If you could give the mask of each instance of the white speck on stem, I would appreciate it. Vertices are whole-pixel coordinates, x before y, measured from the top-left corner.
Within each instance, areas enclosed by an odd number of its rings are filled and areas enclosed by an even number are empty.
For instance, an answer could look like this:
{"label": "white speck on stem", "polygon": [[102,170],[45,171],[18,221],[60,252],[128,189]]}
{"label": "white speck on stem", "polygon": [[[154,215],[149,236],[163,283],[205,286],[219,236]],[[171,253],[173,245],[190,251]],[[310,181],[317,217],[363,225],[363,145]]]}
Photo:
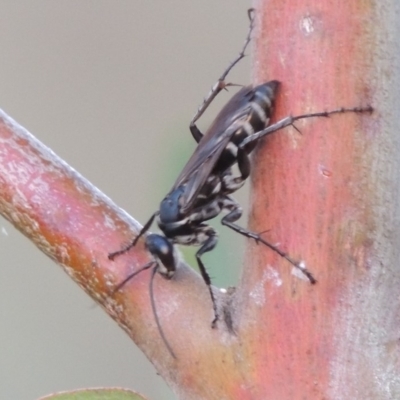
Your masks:
{"label": "white speck on stem", "polygon": [[299,265],[299,268],[293,267],[291,271],[292,275],[296,276],[298,278],[306,281],[309,280],[308,278],[303,271],[306,270],[306,265],[304,261],[301,261]]}
{"label": "white speck on stem", "polygon": [[104,218],[104,225],[109,228],[115,230],[116,228],[116,226],[113,220],[108,214],[105,213],[103,214]]}
{"label": "white speck on stem", "polygon": [[283,282],[279,275],[279,272],[275,269],[269,266],[268,265],[268,270],[267,268],[264,272],[265,279],[271,281],[277,287],[281,286]]}
{"label": "white speck on stem", "polygon": [[272,267],[268,265],[264,271],[261,280],[255,285],[254,289],[250,292],[250,296],[258,306],[263,306],[265,302],[265,283],[268,281],[273,282],[274,286],[278,287],[282,285],[282,280],[279,275],[278,271]]}
{"label": "white speck on stem", "polygon": [[314,23],[313,19],[309,16],[305,16],[307,17],[302,18],[300,22],[300,28],[305,34],[307,36],[313,33],[314,31]]}

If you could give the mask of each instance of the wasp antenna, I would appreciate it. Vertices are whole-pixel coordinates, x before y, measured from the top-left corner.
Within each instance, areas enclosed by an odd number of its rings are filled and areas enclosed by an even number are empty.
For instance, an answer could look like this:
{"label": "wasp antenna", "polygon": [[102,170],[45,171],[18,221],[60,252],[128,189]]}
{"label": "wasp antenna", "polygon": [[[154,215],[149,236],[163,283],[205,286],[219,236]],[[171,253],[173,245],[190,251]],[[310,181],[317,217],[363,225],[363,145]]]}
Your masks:
{"label": "wasp antenna", "polygon": [[157,262],[153,261],[150,261],[150,262],[146,264],[138,270],[130,274],[121,282],[114,288],[111,294],[112,295],[113,295],[117,292],[130,280],[141,272],[150,268]]}
{"label": "wasp antenna", "polygon": [[163,330],[157,313],[155,301],[154,296],[154,278],[156,273],[158,269],[158,266],[155,266],[152,271],[150,280],[149,285],[149,292],[150,296],[151,306],[156,324],[163,342],[171,355],[174,359],[178,359],[177,358],[165,335]]}

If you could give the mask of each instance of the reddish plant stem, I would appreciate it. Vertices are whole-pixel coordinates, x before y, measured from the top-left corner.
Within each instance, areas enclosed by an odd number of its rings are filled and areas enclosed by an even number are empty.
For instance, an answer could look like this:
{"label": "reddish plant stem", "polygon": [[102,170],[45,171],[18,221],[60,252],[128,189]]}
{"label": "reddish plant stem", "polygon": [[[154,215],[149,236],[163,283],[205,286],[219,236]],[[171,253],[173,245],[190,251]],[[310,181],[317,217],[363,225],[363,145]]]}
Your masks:
{"label": "reddish plant stem", "polygon": [[256,231],[271,230],[265,234],[294,257],[303,259],[318,279],[316,287],[291,274],[289,265],[266,248],[249,242],[250,250],[240,285],[234,295],[217,295],[219,303],[231,301],[230,310],[235,334],[229,333],[222,322],[215,331],[211,329],[212,307],[206,287],[198,276],[182,265],[172,281],[156,277],[156,302],[163,329],[178,359],[172,359],[161,340],[152,316],[148,294],[149,272],[139,275],[119,293],[112,296],[112,288],[129,273],[149,260],[141,244],[112,263],[106,256],[137,234],[138,225],[96,189],[3,113],[0,117],[0,212],[43,251],[62,266],[127,332],[142,349],[181,399],[352,399],[395,398],[400,391],[399,351],[398,340],[400,329],[399,307],[400,271],[397,239],[400,235],[398,190],[400,142],[397,138],[398,123],[387,96],[379,95],[379,89],[391,94],[399,84],[399,61],[390,85],[377,72],[394,52],[378,52],[374,47],[384,34],[373,30],[376,21],[387,21],[388,38],[392,28],[388,11],[372,2],[356,1],[336,5],[313,0],[304,4],[287,0],[273,0],[256,4],[258,24],[255,63],[256,83],[278,78],[283,84],[277,103],[276,117],[345,106],[372,105],[377,109],[373,116],[345,115],[299,123],[302,136],[291,128],[274,135],[259,146],[254,158],[252,179],[253,187],[250,227]]}
{"label": "reddish plant stem", "polygon": [[295,257],[302,258],[319,282],[313,287],[291,274],[291,269],[262,247],[251,244],[237,302],[238,308],[243,310],[240,335],[246,337],[248,355],[258,354],[248,360],[247,373],[252,373],[253,398],[274,399],[311,399],[386,398],[387,393],[400,393],[400,388],[399,350],[396,340],[400,331],[399,308],[400,270],[394,267],[399,261],[383,231],[399,234],[395,219],[388,220],[388,213],[399,217],[397,204],[387,202],[388,195],[397,197],[399,175],[383,168],[385,164],[399,172],[399,151],[387,151],[391,144],[398,150],[397,130],[383,136],[377,125],[381,104],[376,102],[375,92],[383,88],[384,82],[375,75],[380,68],[373,36],[376,31],[374,2],[357,1],[336,3],[316,1],[295,2],[288,0],[257,1],[259,31],[255,47],[255,80],[260,83],[272,78],[282,82],[275,118],[342,107],[373,105],[377,109],[373,115],[338,115],[329,119],[305,120],[297,125],[302,135],[292,128],[270,137],[259,147],[254,159],[250,228],[256,231],[271,230],[265,235]]}
{"label": "reddish plant stem", "polygon": [[81,176],[3,112],[0,110],[0,212],[47,255],[63,267],[65,271],[115,319],[145,353],[165,378],[176,391],[190,389],[192,384],[185,383],[193,375],[200,375],[198,370],[202,365],[201,360],[215,347],[220,359],[230,348],[221,346],[220,342],[226,333],[224,329],[211,330],[213,311],[207,288],[201,278],[186,266],[180,264],[175,279],[168,281],[156,275],[155,290],[158,313],[167,337],[179,360],[173,359],[161,341],[150,306],[149,291],[149,271],[141,273],[119,292],[114,295],[113,290],[129,273],[149,261],[149,255],[144,251],[142,242],[127,254],[119,257],[113,262],[108,259],[108,253],[119,248],[133,238],[138,233],[138,224]]}

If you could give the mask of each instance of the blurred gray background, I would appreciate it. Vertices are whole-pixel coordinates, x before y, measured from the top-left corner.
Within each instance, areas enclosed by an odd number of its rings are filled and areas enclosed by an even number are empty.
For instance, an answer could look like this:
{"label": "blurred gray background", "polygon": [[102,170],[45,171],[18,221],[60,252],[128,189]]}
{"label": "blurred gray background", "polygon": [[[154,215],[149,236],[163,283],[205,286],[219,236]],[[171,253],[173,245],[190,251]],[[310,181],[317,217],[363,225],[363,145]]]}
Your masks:
{"label": "blurred gray background", "polygon": [[[2,0],[0,16],[0,107],[52,149],[143,224],[170,188],[195,146],[188,129],[189,121],[211,86],[240,49],[248,28],[247,10],[251,3],[242,0],[164,1],[104,0],[28,1]],[[0,216],[0,399],[31,400],[52,392],[86,387],[121,386],[137,390],[152,399],[166,400],[174,398],[153,367],[124,333],[60,268],[47,258]],[[203,257],[216,285],[225,286],[236,284],[245,241],[216,222],[221,237],[217,249]],[[250,56],[235,69],[229,81],[246,84],[250,83]],[[222,94],[214,107],[199,123],[205,129],[229,95]],[[244,203],[248,194],[243,189],[236,198]],[[184,251],[185,258],[192,263],[193,251]],[[246,225],[246,215],[241,222]]]}

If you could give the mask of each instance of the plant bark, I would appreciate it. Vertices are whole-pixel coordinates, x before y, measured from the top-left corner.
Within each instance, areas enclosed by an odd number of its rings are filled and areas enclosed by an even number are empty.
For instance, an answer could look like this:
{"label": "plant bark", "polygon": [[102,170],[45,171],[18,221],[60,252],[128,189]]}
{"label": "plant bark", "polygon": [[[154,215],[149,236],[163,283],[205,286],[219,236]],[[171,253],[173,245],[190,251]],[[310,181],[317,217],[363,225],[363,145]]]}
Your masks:
{"label": "plant bark", "polygon": [[293,256],[301,257],[317,278],[318,284],[311,287],[290,274],[290,268],[276,267],[276,256],[251,243],[246,265],[253,265],[244,272],[240,289],[240,303],[247,313],[241,322],[248,345],[248,354],[257,354],[250,367],[253,371],[254,398],[273,399],[387,399],[400,397],[399,335],[400,331],[399,307],[400,273],[398,266],[400,149],[398,111],[400,88],[399,44],[395,38],[400,26],[398,2],[357,1],[337,3],[316,1],[299,2],[272,0],[256,3],[261,30],[257,35],[255,55],[255,82],[273,78],[283,81],[275,116],[277,120],[285,115],[370,104],[376,109],[373,115],[339,115],[328,119],[306,120],[296,125],[303,135],[291,129],[272,136],[264,146],[259,146],[254,162],[250,225],[251,229],[260,231],[270,228],[268,235]]}
{"label": "plant bark", "polygon": [[201,278],[182,263],[171,282],[156,276],[155,293],[158,312],[166,336],[177,357],[171,357],[160,338],[151,310],[148,291],[149,271],[139,274],[117,294],[112,289],[131,272],[150,260],[141,242],[127,254],[110,261],[106,256],[131,240],[138,233],[139,225],[88,182],[5,114],[0,113],[0,212],[44,252],[55,261],[119,323],[145,353],[181,399],[384,399],[400,397],[399,301],[400,275],[399,263],[400,212],[399,203],[400,145],[397,113],[400,83],[399,19],[400,7],[397,3],[354,0],[339,5],[313,0],[303,4],[287,0],[256,1],[257,23],[254,60],[255,84],[276,78],[282,82],[275,118],[334,108],[373,105],[374,115],[339,114],[329,119],[306,120],[296,125],[303,135],[291,128],[273,135],[258,146],[253,161],[250,228],[255,231],[270,229],[265,235],[294,257],[303,259],[319,282],[313,286],[296,275],[288,263],[266,248],[249,241],[247,258],[239,288],[226,294],[215,290],[219,306],[234,332],[230,331],[222,320],[214,330],[210,326],[214,314],[207,289]]}

